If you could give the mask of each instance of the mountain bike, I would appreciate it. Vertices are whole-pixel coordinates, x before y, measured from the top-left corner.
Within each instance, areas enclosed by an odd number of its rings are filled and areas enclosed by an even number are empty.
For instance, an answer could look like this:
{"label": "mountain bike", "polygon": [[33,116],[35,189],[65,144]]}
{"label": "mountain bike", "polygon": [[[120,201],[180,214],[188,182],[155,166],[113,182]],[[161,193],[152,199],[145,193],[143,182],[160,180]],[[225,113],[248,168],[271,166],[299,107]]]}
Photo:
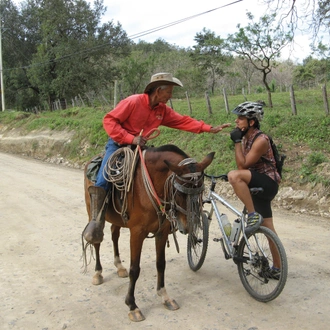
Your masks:
{"label": "mountain bike", "polygon": [[[228,181],[227,175],[209,175],[205,173],[205,176],[211,179],[211,184],[203,201],[203,211],[201,215],[199,224],[194,227],[192,233],[188,235],[187,250],[188,264],[193,271],[199,270],[203,264],[205,259],[209,240],[209,224],[215,214],[221,233],[221,237],[213,239],[216,242],[220,242],[225,259],[232,259],[237,266],[240,279],[247,292],[255,299],[262,302],[267,302],[272,300],[279,296],[283,289],[287,280],[288,266],[286,254],[285,250],[279,238],[274,232],[267,228],[262,226],[256,231],[249,235],[246,235],[245,228],[247,217],[247,211],[244,206],[242,213],[238,210],[221,196],[215,192],[215,187],[218,179]],[[227,217],[219,209],[219,203],[234,214],[237,218],[232,225],[225,225],[223,219]],[[251,194],[261,193],[264,189],[256,187],[250,189]],[[275,261],[280,270],[275,275],[271,268]],[[206,210],[206,204],[210,204],[210,210]]]}

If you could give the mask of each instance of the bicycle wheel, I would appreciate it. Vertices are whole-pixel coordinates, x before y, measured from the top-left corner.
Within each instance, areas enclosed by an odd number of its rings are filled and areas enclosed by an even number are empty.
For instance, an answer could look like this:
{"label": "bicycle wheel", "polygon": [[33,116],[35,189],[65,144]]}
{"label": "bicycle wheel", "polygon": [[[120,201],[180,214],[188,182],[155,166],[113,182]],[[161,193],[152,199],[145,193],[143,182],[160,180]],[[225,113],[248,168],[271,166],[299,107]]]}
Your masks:
{"label": "bicycle wheel", "polygon": [[201,220],[195,227],[192,232],[188,235],[187,246],[187,251],[188,263],[190,267],[194,272],[200,269],[204,262],[208,246],[209,230],[209,225],[208,212],[204,210],[201,216]]}
{"label": "bicycle wheel", "polygon": [[[274,232],[267,228],[261,226],[257,231],[248,237],[248,241],[250,246],[250,251],[243,236],[238,247],[236,260],[237,262],[238,271],[242,284],[249,294],[258,301],[267,302],[272,300],[279,296],[283,289],[287,280],[288,266],[286,254],[285,250],[279,238]],[[275,274],[270,270],[276,260],[276,265],[280,268],[280,272]],[[270,246],[272,246],[272,253],[270,247]]]}

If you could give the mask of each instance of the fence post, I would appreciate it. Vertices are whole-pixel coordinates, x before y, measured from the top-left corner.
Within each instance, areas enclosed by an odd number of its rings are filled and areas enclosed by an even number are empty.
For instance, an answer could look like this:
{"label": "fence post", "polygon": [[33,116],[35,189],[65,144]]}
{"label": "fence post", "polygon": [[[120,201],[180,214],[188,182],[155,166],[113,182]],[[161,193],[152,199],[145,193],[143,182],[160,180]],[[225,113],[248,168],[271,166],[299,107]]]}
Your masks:
{"label": "fence post", "polygon": [[247,98],[245,94],[245,90],[243,86],[242,90],[242,94],[245,100],[246,102],[247,100]]}
{"label": "fence post", "polygon": [[324,104],[325,110],[326,115],[329,115],[329,107],[327,94],[326,85],[325,83],[322,87],[323,97]]}
{"label": "fence post", "polygon": [[208,110],[210,116],[211,114],[212,116],[212,108],[211,106],[208,92],[205,92],[205,96]]}
{"label": "fence post", "polygon": [[118,90],[117,92],[118,86],[118,82],[116,79],[114,82],[114,105],[113,107],[115,108],[117,104],[117,96]]}
{"label": "fence post", "polygon": [[85,106],[85,104],[80,94],[78,94],[79,97],[83,106],[84,108]]}
{"label": "fence post", "polygon": [[297,112],[296,105],[294,92],[293,85],[291,85],[290,88],[290,95],[291,105],[292,113],[293,115],[297,115]]}
{"label": "fence post", "polygon": [[186,93],[186,98],[188,103],[189,113],[191,117],[192,115],[192,109],[188,93],[186,90],[185,95]]}
{"label": "fence post", "polygon": [[226,113],[229,114],[229,107],[226,91],[224,87],[223,89],[223,93],[225,105]]}

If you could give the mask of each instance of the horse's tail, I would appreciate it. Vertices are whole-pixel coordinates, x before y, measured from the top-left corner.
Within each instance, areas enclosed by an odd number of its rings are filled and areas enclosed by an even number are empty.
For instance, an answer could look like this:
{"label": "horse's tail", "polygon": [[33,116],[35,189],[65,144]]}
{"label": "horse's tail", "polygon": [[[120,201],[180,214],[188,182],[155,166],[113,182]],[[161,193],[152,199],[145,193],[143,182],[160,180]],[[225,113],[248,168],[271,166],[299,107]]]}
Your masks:
{"label": "horse's tail", "polygon": [[[83,264],[81,268],[83,268],[82,273],[85,274],[87,273],[87,268],[88,266],[91,262],[92,256],[94,260],[94,258],[92,244],[88,242],[84,243],[84,238],[83,236],[84,230],[81,235],[82,243],[82,254],[81,258],[83,262]],[[87,259],[87,252],[88,246],[90,249],[90,253],[89,262]],[[86,228],[88,224],[87,224],[85,228]]]}

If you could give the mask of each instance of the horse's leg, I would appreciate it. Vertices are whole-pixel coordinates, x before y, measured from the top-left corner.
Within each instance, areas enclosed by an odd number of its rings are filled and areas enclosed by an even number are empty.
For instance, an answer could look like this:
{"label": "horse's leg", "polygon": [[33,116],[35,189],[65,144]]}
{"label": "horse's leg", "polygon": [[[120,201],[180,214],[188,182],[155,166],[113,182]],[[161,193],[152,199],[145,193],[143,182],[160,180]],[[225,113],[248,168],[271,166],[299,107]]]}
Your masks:
{"label": "horse's leg", "polygon": [[169,297],[165,288],[165,268],[166,264],[165,253],[165,246],[169,235],[161,234],[155,237],[156,251],[156,256],[157,278],[157,294],[162,297],[163,303],[167,309],[172,310],[176,310],[180,308],[174,299],[172,299]]}
{"label": "horse's leg", "polygon": [[114,265],[115,265],[117,269],[117,273],[119,277],[128,277],[128,273],[126,269],[122,265],[119,253],[119,248],[118,243],[120,235],[120,227],[113,225],[111,225],[111,232],[113,244],[114,254]]}
{"label": "horse's leg", "polygon": [[130,279],[128,291],[125,301],[126,305],[129,307],[129,311],[128,315],[131,321],[137,322],[145,320],[144,316],[138,307],[135,302],[135,298],[134,294],[136,282],[138,280],[140,272],[140,261],[143,242],[146,236],[139,231],[133,232],[131,229],[130,238],[130,255],[131,259],[130,264],[129,279]]}
{"label": "horse's leg", "polygon": [[98,244],[94,244],[95,251],[96,257],[95,273],[92,280],[92,284],[97,285],[99,285],[103,283],[102,268],[102,266],[100,260],[100,243],[96,243]]}

